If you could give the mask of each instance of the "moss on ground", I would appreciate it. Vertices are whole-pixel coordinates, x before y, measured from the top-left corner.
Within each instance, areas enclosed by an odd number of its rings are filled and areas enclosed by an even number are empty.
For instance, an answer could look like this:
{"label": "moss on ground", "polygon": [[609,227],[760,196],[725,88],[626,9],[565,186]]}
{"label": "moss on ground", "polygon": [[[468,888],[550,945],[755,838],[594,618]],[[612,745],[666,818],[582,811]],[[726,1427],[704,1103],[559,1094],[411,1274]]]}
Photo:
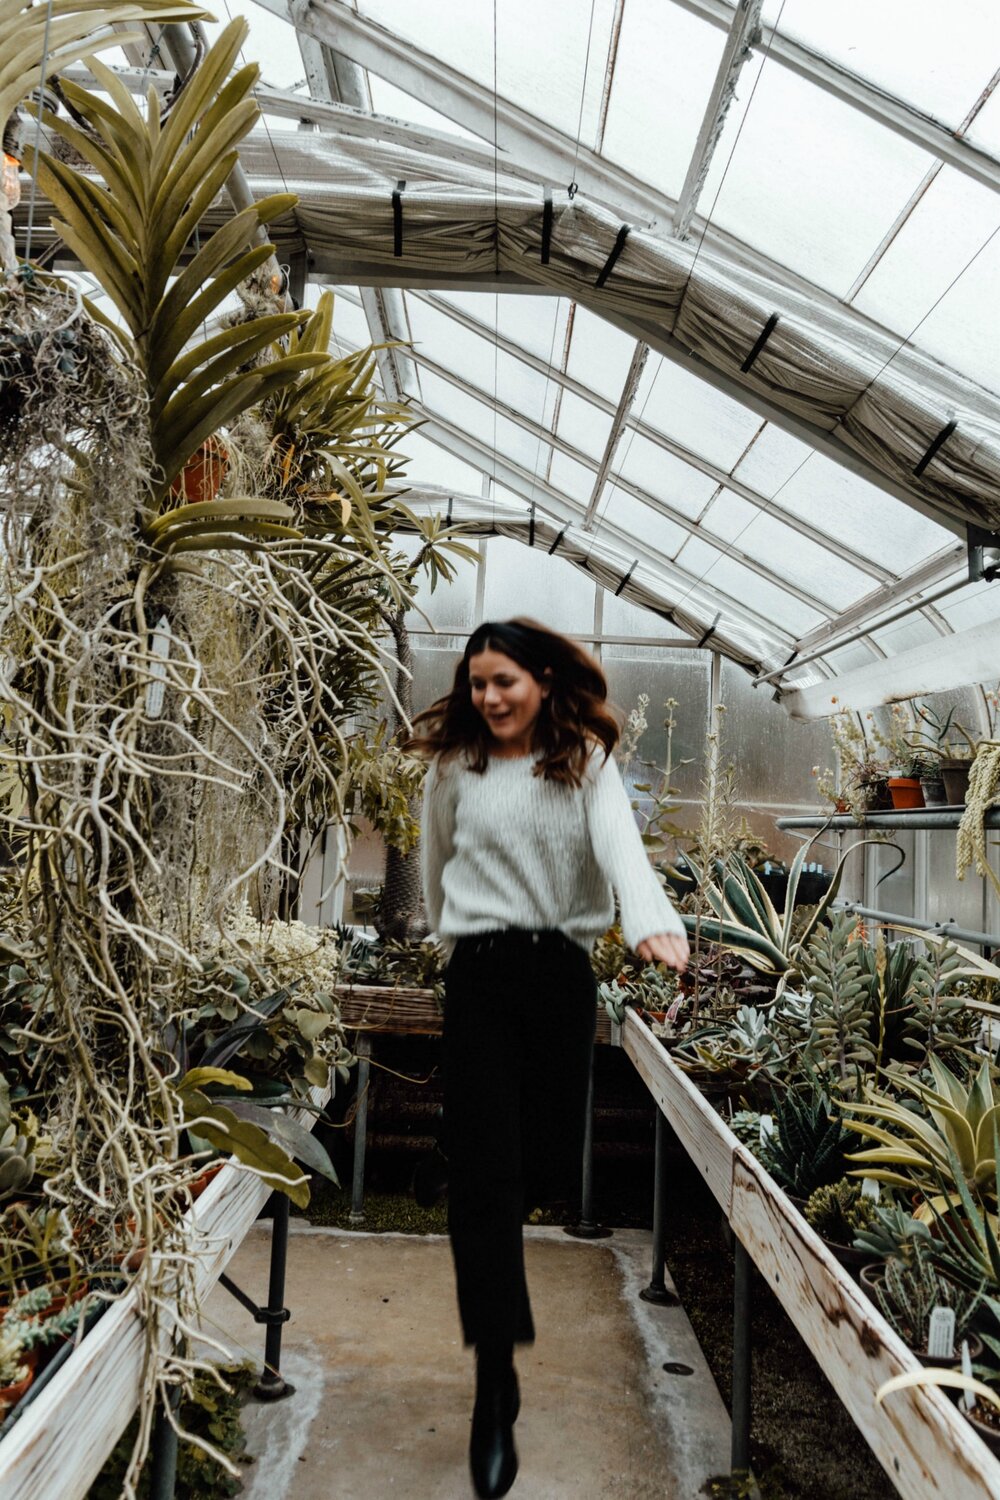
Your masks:
{"label": "moss on ground", "polygon": [[324,1181],[314,1181],[310,1203],[302,1215],[314,1225],[352,1230],[356,1228],[367,1232],[397,1232],[419,1235],[447,1233],[446,1209],[444,1205],[428,1210],[420,1208],[412,1198],[403,1193],[366,1193],[364,1205],[365,1220],[361,1225],[353,1225],[349,1222],[351,1194]]}

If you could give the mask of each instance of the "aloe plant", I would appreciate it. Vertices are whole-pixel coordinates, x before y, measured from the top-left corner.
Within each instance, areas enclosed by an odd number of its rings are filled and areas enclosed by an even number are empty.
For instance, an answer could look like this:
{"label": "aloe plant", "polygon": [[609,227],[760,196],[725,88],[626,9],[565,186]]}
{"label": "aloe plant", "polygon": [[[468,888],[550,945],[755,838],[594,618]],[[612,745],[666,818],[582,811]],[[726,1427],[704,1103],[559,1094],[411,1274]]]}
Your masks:
{"label": "aloe plant", "polygon": [[789,870],[784,908],[780,917],[766,890],[749,864],[736,853],[725,862],[716,859],[709,874],[688,855],[684,857],[711,909],[713,917],[685,915],[681,918],[689,935],[698,936],[731,949],[755,968],[786,976],[796,968],[799,957],[838,893],[847,858],[856,850],[875,840],[859,840],[839,860],[828,887],[801,933],[793,930],[796,899],[803,869],[814,839],[800,847]]}
{"label": "aloe plant", "polygon": [[985,1058],[971,1083],[965,1086],[938,1057],[930,1056],[934,1087],[902,1074],[893,1074],[894,1086],[912,1095],[927,1112],[927,1116],[869,1085],[861,1101],[841,1103],[842,1110],[853,1117],[844,1122],[854,1132],[876,1142],[875,1146],[852,1154],[849,1159],[862,1165],[854,1175],[866,1175],[895,1186],[922,1193],[933,1204],[945,1205],[962,1201],[962,1187],[985,1209],[997,1211],[996,1131],[1000,1115],[1000,1101],[991,1080],[989,1063]]}
{"label": "aloe plant", "polygon": [[103,179],[102,183],[45,153],[28,152],[28,159],[54,206],[53,228],[105,291],[124,322],[124,332],[92,306],[88,310],[117,336],[124,356],[141,370],[147,391],[154,472],[145,540],[161,554],[249,545],[295,536],[292,507],[272,499],[227,498],[177,507],[170,488],[200,445],[246,410],[275,395],[303,372],[323,364],[328,356],[315,350],[281,353],[261,365],[258,360],[309,315],[281,312],[255,317],[201,338],[198,332],[229,294],[273,255],[273,246],[255,243],[259,229],[294,206],[294,194],[274,194],[244,209],[198,247],[186,265],[182,259],[205,213],[236,164],[238,144],[259,117],[252,93],[258,72],[256,65],[242,67],[229,76],[248,33],[242,18],[227,26],[183,91],[164,124],[152,95],[143,114],[115,74],[94,60],[91,71],[111,103],[67,81],[63,91],[85,128],[42,110],[46,123],[65,138]]}

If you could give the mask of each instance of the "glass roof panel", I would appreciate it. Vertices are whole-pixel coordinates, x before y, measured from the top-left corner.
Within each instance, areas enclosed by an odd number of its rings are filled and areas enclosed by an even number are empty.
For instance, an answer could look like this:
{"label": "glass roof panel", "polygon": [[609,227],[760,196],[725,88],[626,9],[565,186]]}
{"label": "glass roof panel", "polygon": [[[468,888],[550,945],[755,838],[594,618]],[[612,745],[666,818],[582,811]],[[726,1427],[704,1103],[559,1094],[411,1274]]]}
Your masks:
{"label": "glass roof panel", "polygon": [[1000,196],[954,169],[944,167],[920,200],[854,300],[854,305],[890,327],[912,335],[913,343],[995,392],[1000,392],[1000,341],[997,337],[1000,304]]}
{"label": "glass roof panel", "polygon": [[[736,476],[777,501],[777,506],[800,517],[816,529],[847,543],[856,552],[882,564],[899,575],[954,541],[953,533],[886,493],[873,484],[769,423],[736,471]],[[885,542],[891,533],[891,549]]]}
{"label": "glass roof panel", "polygon": [[967,133],[969,141],[995,156],[1000,156],[1000,92],[994,91],[972,123]]}
{"label": "glass roof panel", "polygon": [[935,606],[953,629],[959,631],[992,620],[998,620],[998,638],[1000,638],[1000,582],[982,582],[941,601]]}
{"label": "glass roof panel", "polygon": [[677,559],[682,567],[716,591],[745,602],[758,614],[774,622],[778,628],[799,636],[822,622],[827,617],[769,582],[701,537],[689,537]]}
{"label": "glass roof panel", "polygon": [[248,0],[226,0],[222,7],[208,7],[219,19],[202,22],[209,41],[214,42],[232,18],[243,15],[250,24],[250,34],[243,50],[244,62],[257,62],[260,67],[260,81],[282,89],[293,89],[300,84],[307,99],[309,94],[304,84],[305,72],[294,29],[288,22]]}
{"label": "glass roof panel", "polygon": [[515,359],[483,336],[472,332],[430,305],[413,297],[407,297],[408,314],[416,353],[426,356],[492,396],[495,389],[499,400],[518,409],[535,422],[544,422],[546,394],[549,384],[545,376]]}
{"label": "glass roof panel", "polygon": [[815,592],[818,602],[840,610],[871,591],[872,579],[846,562],[730,491],[724,489],[706,510],[702,523],[705,529],[787,578],[802,590]]}
{"label": "glass roof panel", "polygon": [[668,503],[673,508],[694,520],[698,517],[717,486],[713,479],[633,431],[627,434],[613,465],[615,473]]}
{"label": "glass roof panel", "polygon": [[560,404],[557,430],[558,436],[571,444],[581,452],[597,461],[602,460],[611,426],[611,417],[599,411],[590,403],[565,390]]}
{"label": "glass roof panel", "polygon": [[397,451],[408,459],[403,482],[416,486],[423,484],[441,486],[457,494],[479,496],[482,490],[482,473],[445,450],[418,431],[406,435]]}
{"label": "glass roof panel", "polygon": [[[572,502],[580,510],[581,516],[590,498],[594,486],[595,474],[593,467],[587,467],[557,450],[552,450],[552,460],[548,476],[549,482]],[[532,471],[541,478],[546,478],[544,454],[540,466]],[[544,501],[538,502],[544,506]]]}
{"label": "glass roof panel", "polygon": [[423,49],[492,90],[495,78],[499,96],[531,111],[575,140],[586,71],[582,139],[593,140],[600,108],[607,55],[615,6],[614,0],[595,0],[591,33],[589,0],[564,0],[558,5],[539,5],[536,0],[504,0],[496,6],[462,4],[459,14],[453,0],[359,0],[358,10],[400,36],[411,38]]}
{"label": "glass roof panel", "polygon": [[[500,336],[548,363],[553,355],[557,363],[561,355],[569,304],[565,299],[529,294],[494,294],[482,292],[441,291],[434,294],[437,299],[456,308],[490,330],[498,327]],[[408,302],[420,300],[408,293]]]}
{"label": "glass roof panel", "polygon": [[633,410],[643,421],[718,466],[730,471],[761,426],[762,420],[758,415],[699,378],[677,361],[654,356],[648,361],[640,381]]}
{"label": "glass roof panel", "polygon": [[670,626],[654,613],[621,597],[617,597],[610,591],[605,591],[603,606],[603,632],[608,635],[624,635],[646,637],[660,637],[679,635],[677,628]]}
{"label": "glass roof panel", "polygon": [[540,464],[544,465],[546,449],[535,436],[495,411],[492,406],[469,395],[425,369],[421,373],[421,384],[424,404],[430,413],[439,415],[462,428],[468,435],[510,457],[519,464],[533,470],[541,448]]}
{"label": "glass roof panel", "polygon": [[636,541],[641,546],[648,546],[672,558],[683,543],[687,534],[682,528],[650,507],[619,490],[615,490],[609,499],[605,500],[603,512],[595,530],[599,535],[602,522],[609,522]]}
{"label": "glass roof panel", "polygon": [[676,5],[657,0],[629,0],[624,9],[602,154],[674,198],[680,193],[725,43],[725,33]]}
{"label": "glass roof panel", "polygon": [[372,73],[367,74],[373,113],[454,135],[464,140],[479,140],[477,136],[446,116],[438,112]]}
{"label": "glass roof panel", "polygon": [[[577,304],[575,309],[567,370],[568,375],[585,385],[596,393],[617,404],[623,388],[636,345],[635,339]],[[557,363],[561,352],[561,347],[556,353]]]}
{"label": "glass roof panel", "polygon": [[842,296],[851,285],[934,160],[918,147],[769,58],[754,58],[741,74],[738,100],[728,113],[698,207],[711,221],[816,283]]}
{"label": "glass roof panel", "polygon": [[1000,55],[1000,10],[993,0],[966,0],[947,9],[947,25],[942,24],[941,0],[858,0],[838,0],[835,6],[821,0],[768,0],[762,13],[766,24],[774,24],[780,10],[780,30],[854,73],[860,74],[888,92],[953,126],[960,124],[988,82]]}

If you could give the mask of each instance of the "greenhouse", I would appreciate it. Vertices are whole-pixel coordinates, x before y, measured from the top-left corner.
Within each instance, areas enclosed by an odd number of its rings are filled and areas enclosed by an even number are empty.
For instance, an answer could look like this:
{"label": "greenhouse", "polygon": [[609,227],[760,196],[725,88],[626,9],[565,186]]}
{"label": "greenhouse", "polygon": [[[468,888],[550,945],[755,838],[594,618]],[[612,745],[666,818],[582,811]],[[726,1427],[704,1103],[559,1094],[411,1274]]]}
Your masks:
{"label": "greenhouse", "polygon": [[0,476],[0,1495],[5,1500],[530,1496],[536,1499],[1000,1500],[1000,12],[992,0],[474,0],[0,0]]}

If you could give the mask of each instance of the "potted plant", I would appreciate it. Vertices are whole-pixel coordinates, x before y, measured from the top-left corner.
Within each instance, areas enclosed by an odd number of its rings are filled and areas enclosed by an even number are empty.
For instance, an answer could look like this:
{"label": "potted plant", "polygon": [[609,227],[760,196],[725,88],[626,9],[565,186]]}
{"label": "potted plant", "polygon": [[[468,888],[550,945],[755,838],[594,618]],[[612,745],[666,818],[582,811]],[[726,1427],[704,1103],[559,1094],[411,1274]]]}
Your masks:
{"label": "potted plant", "polygon": [[875,1201],[863,1192],[862,1183],[844,1176],[838,1181],[815,1190],[806,1201],[804,1215],[808,1223],[815,1229],[836,1259],[846,1266],[859,1267],[871,1258],[871,1252],[854,1246],[855,1237],[875,1221],[877,1209]]}
{"label": "potted plant", "polygon": [[839,785],[834,786],[831,772],[814,769],[820,791],[832,801],[837,809],[849,811],[860,818],[867,812],[891,806],[888,788],[888,764],[879,752],[881,739],[873,727],[868,733],[857,715],[846,709],[837,709],[831,716],[831,729],[839,766]]}
{"label": "potted plant", "polygon": [[8,1324],[5,1319],[0,1325],[0,1420],[17,1403],[26,1392],[33,1378],[33,1364],[24,1345],[22,1332],[16,1322]]}
{"label": "potted plant", "polygon": [[[971,1291],[952,1282],[935,1266],[927,1242],[913,1240],[914,1253],[909,1262],[894,1257],[888,1260],[874,1282],[875,1300],[886,1320],[904,1340],[923,1365],[955,1366],[961,1362],[961,1340],[967,1340],[971,1358],[977,1359],[984,1349],[981,1340],[970,1332],[970,1325],[982,1302],[982,1288]],[[949,1356],[934,1355],[927,1352],[932,1313],[936,1307],[950,1308],[955,1314],[953,1353]]]}

